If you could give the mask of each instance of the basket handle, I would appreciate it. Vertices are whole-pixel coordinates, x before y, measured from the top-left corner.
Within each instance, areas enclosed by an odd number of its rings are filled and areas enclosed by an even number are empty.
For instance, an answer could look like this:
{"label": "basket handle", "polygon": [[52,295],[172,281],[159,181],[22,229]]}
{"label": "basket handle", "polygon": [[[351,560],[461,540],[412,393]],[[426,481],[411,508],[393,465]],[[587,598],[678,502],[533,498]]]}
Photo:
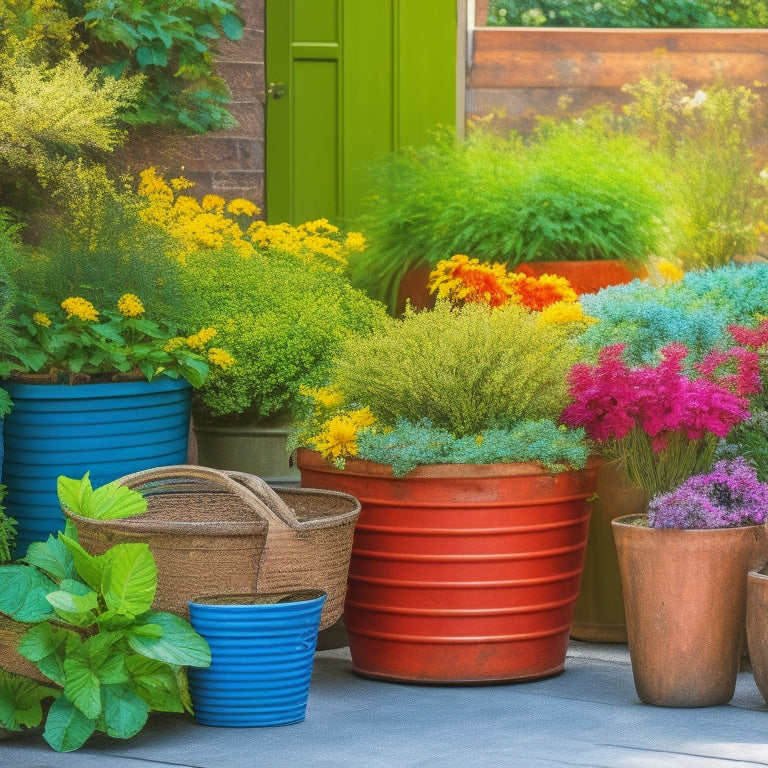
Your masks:
{"label": "basket handle", "polygon": [[241,472],[229,471],[228,476],[245,488],[252,492],[259,504],[259,508],[267,518],[270,526],[275,525],[284,529],[297,530],[300,526],[300,522],[296,516],[294,510],[286,504],[274,490],[270,487],[266,481],[257,476]]}
{"label": "basket handle", "polygon": [[240,483],[234,480],[225,472],[210,468],[196,465],[171,465],[139,471],[120,478],[120,483],[135,490],[139,487],[151,484],[161,485],[163,480],[186,481],[207,481],[222,488],[234,494],[249,506],[255,506],[260,514],[263,514],[264,503]]}

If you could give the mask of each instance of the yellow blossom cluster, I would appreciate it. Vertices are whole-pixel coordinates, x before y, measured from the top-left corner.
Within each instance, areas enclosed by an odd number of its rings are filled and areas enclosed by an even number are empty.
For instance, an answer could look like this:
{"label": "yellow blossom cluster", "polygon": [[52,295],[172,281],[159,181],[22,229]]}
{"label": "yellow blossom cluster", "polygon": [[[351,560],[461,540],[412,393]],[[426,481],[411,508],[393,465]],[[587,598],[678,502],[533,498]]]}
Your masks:
{"label": "yellow blossom cluster", "polygon": [[139,317],[144,314],[144,307],[140,299],[134,294],[129,294],[127,293],[122,295],[117,304],[118,311],[125,317]]}
{"label": "yellow blossom cluster", "polygon": [[228,352],[220,348],[212,347],[208,351],[207,355],[209,362],[223,370],[228,370],[235,362],[234,357]]}
{"label": "yellow blossom cluster", "polygon": [[254,251],[253,245],[245,236],[243,229],[234,217],[243,216],[251,218],[260,212],[256,205],[247,200],[237,199],[227,202],[218,195],[206,195],[200,202],[192,196],[178,193],[194,185],[182,177],[166,180],[153,166],[141,172],[137,193],[147,201],[140,215],[147,221],[161,226],[180,242],[181,248],[178,258],[183,261],[194,252],[205,249],[218,249],[230,244],[244,257],[250,257]]}
{"label": "yellow blossom cluster", "polygon": [[656,265],[659,274],[665,282],[678,282],[684,277],[685,273],[681,268],[672,262],[667,260],[659,260]]}
{"label": "yellow blossom cluster", "polygon": [[217,335],[216,329],[212,328],[203,328],[195,334],[190,335],[186,340],[186,344],[192,349],[200,351],[204,350],[207,343]]}
{"label": "yellow blossom cluster", "polygon": [[372,426],[375,422],[375,418],[368,407],[361,409],[343,412],[337,414],[323,424],[322,430],[311,440],[312,445],[320,452],[323,457],[333,460],[348,458],[357,455],[357,440],[359,430],[365,427]]}
{"label": "yellow blossom cluster", "polygon": [[67,319],[70,319],[74,317],[83,321],[96,322],[99,314],[92,303],[80,297],[71,297],[66,299],[61,303],[61,307],[65,310]]}
{"label": "yellow blossom cluster", "polygon": [[44,327],[49,327],[51,324],[51,320],[46,313],[39,311],[33,313],[32,318],[33,322],[37,325]]}

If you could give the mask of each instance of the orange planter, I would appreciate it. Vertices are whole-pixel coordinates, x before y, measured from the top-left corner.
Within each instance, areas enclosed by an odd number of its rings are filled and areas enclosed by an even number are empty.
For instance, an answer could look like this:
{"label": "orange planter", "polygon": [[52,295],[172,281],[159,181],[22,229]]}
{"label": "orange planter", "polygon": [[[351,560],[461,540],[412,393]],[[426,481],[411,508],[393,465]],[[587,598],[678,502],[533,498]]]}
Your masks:
{"label": "orange planter", "polygon": [[539,277],[544,274],[553,274],[567,278],[577,294],[592,293],[609,286],[629,283],[636,278],[642,279],[648,276],[645,268],[634,268],[619,260],[595,260],[593,261],[564,261],[530,262],[519,265],[515,271],[533,277]]}
{"label": "orange planter", "polygon": [[298,463],[304,486],[346,491],[361,500],[362,511],[355,530],[344,615],[354,670],[362,675],[389,680],[430,683],[479,683],[534,679],[559,674],[564,668],[570,627],[581,576],[589,519],[588,500],[596,486],[597,463],[584,470],[551,475],[535,464],[441,465],[419,467],[404,478],[393,478],[390,467],[366,461],[349,460],[343,473],[328,465],[315,451],[299,450]]}

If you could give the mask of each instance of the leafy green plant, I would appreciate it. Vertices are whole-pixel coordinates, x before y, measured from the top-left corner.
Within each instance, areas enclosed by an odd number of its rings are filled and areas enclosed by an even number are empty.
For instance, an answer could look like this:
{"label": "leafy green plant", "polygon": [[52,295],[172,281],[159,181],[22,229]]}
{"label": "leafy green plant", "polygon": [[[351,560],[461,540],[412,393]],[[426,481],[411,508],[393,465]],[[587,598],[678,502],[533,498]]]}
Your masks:
{"label": "leafy green plant", "polygon": [[603,130],[600,126],[569,121],[544,125],[525,141],[514,133],[506,140],[479,126],[465,141],[456,143],[452,134],[443,135],[435,146],[403,150],[390,157],[376,173],[378,194],[371,199],[366,217],[357,224],[370,244],[368,250],[350,260],[350,273],[354,283],[394,308],[398,285],[406,270],[463,254],[485,261],[503,262],[510,267],[529,260],[645,259],[656,245],[664,203],[661,187],[665,162],[636,137]]}
{"label": "leafy green plant", "polygon": [[212,364],[225,368],[232,364],[231,356],[222,349],[209,346],[209,342],[217,334],[215,329],[205,328],[189,337],[179,336],[177,327],[157,323],[143,316],[144,308],[139,298],[132,294],[124,294],[117,303],[117,311],[98,311],[91,303],[80,297],[68,297],[59,306],[24,294],[16,304],[17,314],[8,321],[15,334],[9,348],[0,351],[0,377],[17,377],[32,373],[42,373],[52,381],[105,381],[142,377],[149,381],[160,375],[185,379],[196,388],[205,382]]}
{"label": "leafy green plant", "polygon": [[[209,666],[211,650],[184,618],[151,610],[157,586],[157,568],[146,543],[117,544],[101,556],[92,556],[78,544],[76,528],[68,522],[64,532],[31,545],[23,562],[0,567],[0,611],[31,627],[23,634],[18,649],[53,684],[42,684],[0,671],[0,724],[13,731],[37,726],[45,719],[44,738],[55,751],[78,750],[97,729],[115,738],[130,738],[143,728],[150,710],[180,712],[190,708],[183,666]],[[119,517],[141,512],[147,505],[139,494],[116,483],[92,491],[87,475],[81,481],[59,478],[59,495],[62,503],[81,515]],[[45,715],[43,702],[53,700]]]}
{"label": "leafy green plant", "polygon": [[610,27],[616,28],[733,27],[764,27],[768,21],[768,5],[761,0],[663,0],[659,2],[647,2],[643,0],[604,0],[600,2],[570,2],[566,0],[489,0],[488,26]]}
{"label": "leafy green plant", "polygon": [[[5,513],[5,507],[0,503],[0,564],[11,562],[14,545],[16,538],[16,529],[17,521]],[[0,485],[0,502],[5,497],[7,490],[5,486]],[[0,408],[3,407],[3,394],[8,395],[3,390],[0,394]]]}
{"label": "leafy green plant", "polygon": [[138,73],[143,74],[145,85],[131,122],[174,125],[196,133],[230,127],[236,124],[226,107],[231,95],[224,81],[215,75],[213,66],[216,41],[223,37],[230,40],[240,40],[243,32],[243,23],[237,11],[237,3],[225,0],[149,0],[139,3],[122,0],[65,0],[64,4],[71,16],[80,19],[82,35],[87,47],[83,58],[91,65],[116,78]]}
{"label": "leafy green plant", "polygon": [[246,259],[233,249],[200,251],[188,257],[184,273],[187,301],[181,315],[189,321],[212,325],[218,329],[217,341],[235,357],[235,363],[225,371],[216,371],[194,397],[193,406],[196,417],[202,420],[255,421],[292,415],[298,408],[299,390],[304,386],[317,386],[325,379],[332,358],[340,348],[344,338],[355,332],[366,333],[383,319],[383,308],[350,285],[343,274],[310,264],[302,257],[273,248],[257,252]]}

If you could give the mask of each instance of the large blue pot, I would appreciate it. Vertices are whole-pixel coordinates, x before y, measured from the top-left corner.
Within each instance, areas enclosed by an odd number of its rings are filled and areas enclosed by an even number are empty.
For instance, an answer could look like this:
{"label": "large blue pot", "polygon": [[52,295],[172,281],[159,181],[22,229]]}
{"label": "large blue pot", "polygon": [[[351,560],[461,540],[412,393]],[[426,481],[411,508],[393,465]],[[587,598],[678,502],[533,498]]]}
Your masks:
{"label": "large blue pot", "polygon": [[188,682],[196,721],[201,724],[215,726],[270,726],[304,721],[322,607],[326,597],[324,593],[313,591],[284,596],[285,602],[265,602],[281,598],[277,595],[207,597],[189,603],[191,625],[210,645],[212,662],[206,669],[188,668]]}
{"label": "large blue pot", "polygon": [[63,529],[64,523],[56,492],[57,478],[62,475],[79,479],[89,470],[94,488],[130,473],[159,466],[186,463],[190,420],[190,387],[186,381],[161,377],[151,382],[130,382],[70,385],[52,384],[3,383],[14,402],[14,408],[5,418],[4,432],[5,452],[3,480],[8,489],[5,503],[7,513],[18,521],[17,557],[24,556],[29,542],[45,540],[50,534]]}

